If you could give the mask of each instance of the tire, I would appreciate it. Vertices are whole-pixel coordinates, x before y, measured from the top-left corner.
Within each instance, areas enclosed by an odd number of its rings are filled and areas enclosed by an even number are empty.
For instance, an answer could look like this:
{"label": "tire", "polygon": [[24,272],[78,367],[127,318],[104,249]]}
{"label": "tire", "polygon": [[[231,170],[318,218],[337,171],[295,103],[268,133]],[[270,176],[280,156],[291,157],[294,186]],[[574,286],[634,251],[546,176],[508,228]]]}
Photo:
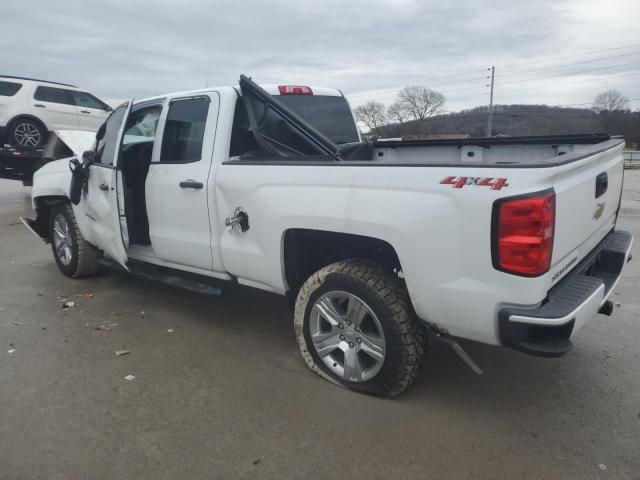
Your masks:
{"label": "tire", "polygon": [[406,390],[415,379],[426,350],[426,331],[414,313],[406,290],[399,279],[376,264],[354,259],[342,261],[326,266],[314,274],[305,282],[297,296],[294,317],[294,325],[302,357],[313,372],[334,383],[361,393],[385,397],[394,397]]}
{"label": "tire", "polygon": [[8,133],[8,141],[12,146],[32,148],[40,147],[46,143],[48,132],[39,122],[29,119],[18,119],[12,123]]}
{"label": "tire", "polygon": [[98,251],[82,237],[70,204],[66,203],[54,206],[51,210],[49,221],[49,238],[51,242],[52,250],[56,263],[63,274],[72,278],[78,278],[96,273],[98,269],[97,261]]}

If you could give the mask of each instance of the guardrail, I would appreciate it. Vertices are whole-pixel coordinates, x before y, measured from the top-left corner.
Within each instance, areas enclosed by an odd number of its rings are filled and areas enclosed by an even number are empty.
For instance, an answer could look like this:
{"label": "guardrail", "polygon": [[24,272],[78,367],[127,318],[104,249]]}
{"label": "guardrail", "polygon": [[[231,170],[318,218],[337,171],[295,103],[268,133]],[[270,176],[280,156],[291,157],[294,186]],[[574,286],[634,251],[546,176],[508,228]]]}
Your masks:
{"label": "guardrail", "polygon": [[640,151],[623,151],[624,164],[625,168],[640,168]]}

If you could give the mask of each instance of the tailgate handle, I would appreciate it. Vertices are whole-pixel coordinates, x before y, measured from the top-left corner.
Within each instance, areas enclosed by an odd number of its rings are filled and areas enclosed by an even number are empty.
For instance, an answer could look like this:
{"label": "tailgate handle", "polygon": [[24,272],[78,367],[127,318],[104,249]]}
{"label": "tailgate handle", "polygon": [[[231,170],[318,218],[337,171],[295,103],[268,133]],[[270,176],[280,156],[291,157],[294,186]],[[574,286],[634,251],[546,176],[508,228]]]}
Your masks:
{"label": "tailgate handle", "polygon": [[595,198],[599,198],[601,196],[607,191],[608,185],[608,176],[606,172],[604,172],[599,174],[596,178]]}

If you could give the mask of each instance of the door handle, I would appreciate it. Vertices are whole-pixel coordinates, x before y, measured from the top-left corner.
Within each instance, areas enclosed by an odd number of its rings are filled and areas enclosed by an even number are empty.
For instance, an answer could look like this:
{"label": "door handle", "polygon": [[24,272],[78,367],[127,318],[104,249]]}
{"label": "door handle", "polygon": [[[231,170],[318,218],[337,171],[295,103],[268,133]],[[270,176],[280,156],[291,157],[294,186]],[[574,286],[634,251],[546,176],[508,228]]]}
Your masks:
{"label": "door handle", "polygon": [[99,185],[99,190],[107,192],[109,189],[109,185],[105,184],[107,183],[103,183]]}
{"label": "door handle", "polygon": [[42,104],[34,104],[35,107],[42,108],[46,108],[46,106]]}
{"label": "door handle", "polygon": [[85,110],[81,110],[81,113],[89,114],[92,112]]}
{"label": "door handle", "polygon": [[202,189],[203,187],[203,183],[192,180],[186,180],[181,182],[180,181],[179,185],[181,188],[185,188]]}

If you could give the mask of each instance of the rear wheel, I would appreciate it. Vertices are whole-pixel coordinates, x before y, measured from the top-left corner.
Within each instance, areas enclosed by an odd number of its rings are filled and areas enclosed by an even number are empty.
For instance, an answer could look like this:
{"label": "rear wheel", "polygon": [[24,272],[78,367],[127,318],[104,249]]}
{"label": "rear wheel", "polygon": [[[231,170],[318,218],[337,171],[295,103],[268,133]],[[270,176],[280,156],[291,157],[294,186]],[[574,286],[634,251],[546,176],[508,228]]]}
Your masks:
{"label": "rear wheel", "polygon": [[60,204],[52,208],[49,223],[50,228],[49,235],[54,257],[59,268],[65,276],[76,278],[92,274],[97,271],[97,250],[83,238],[78,227],[72,208],[69,204]]}
{"label": "rear wheel", "polygon": [[416,376],[424,354],[426,343],[419,321],[413,312],[405,289],[398,279],[377,265],[357,260],[346,260],[324,267],[308,279],[299,292],[295,309],[295,328],[302,355],[311,370],[328,380],[359,392],[381,396],[393,397],[404,391],[413,381]]}
{"label": "rear wheel", "polygon": [[21,119],[14,122],[9,131],[9,142],[14,146],[34,148],[44,145],[47,136],[47,132],[40,124],[35,121],[27,119]]}

